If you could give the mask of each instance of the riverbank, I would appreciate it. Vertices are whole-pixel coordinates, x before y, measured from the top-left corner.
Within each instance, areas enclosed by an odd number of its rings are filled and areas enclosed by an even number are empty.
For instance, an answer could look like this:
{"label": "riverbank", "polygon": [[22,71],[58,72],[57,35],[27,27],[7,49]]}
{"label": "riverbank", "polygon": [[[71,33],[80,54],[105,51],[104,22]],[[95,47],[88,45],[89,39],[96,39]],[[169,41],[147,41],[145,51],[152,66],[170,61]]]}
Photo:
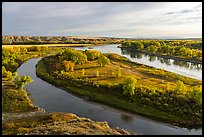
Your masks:
{"label": "riverbank", "polygon": [[114,129],[110,128],[107,122],[96,122],[91,120],[87,118],[79,117],[74,114],[70,113],[66,113],[54,112],[50,113],[46,112],[29,112],[31,113],[11,114],[10,114],[8,119],[8,113],[7,116],[3,119],[2,126],[2,134],[5,135],[129,135],[131,134],[122,129]]}
{"label": "riverbank", "polygon": [[[168,59],[172,59],[176,60],[189,62],[194,63],[202,64],[202,61],[198,60],[196,60],[189,58],[185,58],[173,56],[167,55],[156,53],[150,52],[143,50],[137,50],[137,52],[138,52],[150,55],[151,56],[156,56]],[[131,50],[131,48],[128,48],[119,46],[117,47],[122,49],[120,50]]]}
{"label": "riverbank", "polygon": [[2,134],[5,135],[127,135],[131,134],[122,129],[114,129],[110,128],[107,122],[96,122],[91,120],[87,118],[79,117],[74,114],[70,113],[63,113],[57,112],[47,113],[44,109],[33,105],[26,91],[24,90],[19,91],[14,89],[13,83],[9,82],[3,81],[2,92]]}
{"label": "riverbank", "polygon": [[[166,78],[159,75],[153,77],[158,79],[154,79],[150,77],[153,73],[150,75],[144,75],[144,71],[145,65],[139,65],[135,63],[132,63],[128,61],[129,65],[112,61],[112,65],[103,68],[95,66],[97,64],[89,64],[90,68],[86,65],[86,75],[90,75],[92,72],[99,71],[100,76],[98,77],[90,76],[89,84],[82,80],[83,78],[80,76],[74,74],[80,74],[83,67],[81,66],[76,66],[76,70],[69,75],[73,75],[76,79],[65,79],[67,72],[65,72],[65,75],[56,75],[57,73],[56,71],[54,76],[52,68],[53,64],[49,65],[45,65],[45,59],[38,62],[36,66],[36,72],[37,76],[46,81],[56,86],[66,90],[78,96],[84,97],[88,97],[88,99],[94,101],[109,105],[123,110],[135,113],[155,119],[162,121],[168,122],[174,125],[185,126],[198,126],[203,123],[196,118],[194,120],[189,118],[188,116],[179,115],[175,115],[173,109],[170,113],[165,110],[171,110],[171,108],[166,109],[165,106],[162,110],[160,105],[154,105],[154,99],[152,103],[154,107],[147,105],[146,98],[149,96],[145,95],[138,95],[138,97],[134,96],[133,98],[127,98],[122,94],[120,84],[117,83],[125,77],[115,78],[111,76],[106,77],[104,73],[107,75],[108,69],[109,67],[109,72],[113,72],[113,67],[122,66],[122,75],[126,76],[130,73],[135,74],[140,77],[141,83],[145,76],[146,82],[145,79],[141,85],[150,84],[147,80],[151,80],[152,84],[158,80],[163,83],[177,79],[183,79],[187,83],[195,82],[195,80],[189,78],[183,77],[178,77],[173,73],[167,72],[162,70],[162,72]],[[156,94],[154,98],[162,97],[164,93],[159,93],[158,96]],[[171,106],[172,103],[177,103],[172,100],[168,103],[172,108],[176,106]],[[134,101],[139,99],[144,98],[144,100],[140,102]],[[114,82],[116,86],[111,86],[112,82]],[[60,80],[60,76],[64,78],[63,80]],[[138,66],[143,66],[143,70]],[[153,67],[148,67],[147,70],[151,68],[153,69]],[[50,68],[48,72],[46,67]],[[124,75],[123,72],[128,72]],[[105,86],[104,83],[109,83]],[[93,80],[90,79],[95,79],[95,83]],[[165,95],[164,99],[167,98]],[[49,62],[49,58],[47,61]],[[150,92],[151,91],[145,91]],[[144,89],[147,90],[149,89]]]}

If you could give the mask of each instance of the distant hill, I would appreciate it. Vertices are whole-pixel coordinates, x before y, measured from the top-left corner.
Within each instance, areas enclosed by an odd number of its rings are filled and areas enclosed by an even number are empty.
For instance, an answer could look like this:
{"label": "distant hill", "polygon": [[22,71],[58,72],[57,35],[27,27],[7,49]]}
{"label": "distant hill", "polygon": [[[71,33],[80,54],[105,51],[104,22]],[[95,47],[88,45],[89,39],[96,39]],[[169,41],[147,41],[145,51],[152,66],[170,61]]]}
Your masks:
{"label": "distant hill", "polygon": [[119,43],[124,39],[120,38],[115,38],[101,37],[97,37],[79,36],[2,36],[2,44],[7,44],[5,45],[12,44],[70,44],[74,43],[79,44],[77,43],[84,44],[106,44]]}
{"label": "distant hill", "polygon": [[125,40],[202,40],[202,38],[186,38],[172,37],[168,37],[150,38],[138,38],[140,37],[134,38],[124,38],[106,37],[99,37],[81,36],[2,36],[2,43],[3,45],[18,44],[118,44]]}

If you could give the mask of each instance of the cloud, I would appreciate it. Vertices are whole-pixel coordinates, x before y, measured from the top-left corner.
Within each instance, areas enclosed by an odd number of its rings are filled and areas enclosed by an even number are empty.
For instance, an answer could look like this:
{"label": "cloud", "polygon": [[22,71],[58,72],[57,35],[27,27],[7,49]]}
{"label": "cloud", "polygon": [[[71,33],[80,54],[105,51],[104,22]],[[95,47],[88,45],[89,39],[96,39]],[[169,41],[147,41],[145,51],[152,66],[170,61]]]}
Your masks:
{"label": "cloud", "polygon": [[196,6],[191,8],[192,9],[185,9],[177,11],[171,12],[167,12],[161,15],[175,15],[173,14],[178,15],[185,14],[199,11],[202,11],[202,4],[201,6],[200,4]]}
{"label": "cloud", "polygon": [[168,15],[175,14],[182,14],[192,12],[194,10],[190,10],[186,9],[184,10],[183,10],[175,12],[168,12],[163,15],[167,15],[166,14]]}
{"label": "cloud", "polygon": [[202,28],[202,3],[200,2],[191,3],[157,2],[83,2],[52,2],[48,3],[40,2],[18,2],[20,3],[10,2],[8,3],[4,2],[2,9],[2,21],[3,35],[91,35],[116,36],[127,36],[132,37],[149,35],[160,36],[168,34],[173,35],[183,35],[173,28],[177,28],[181,27],[183,32],[190,30],[191,33],[201,33],[200,29]]}

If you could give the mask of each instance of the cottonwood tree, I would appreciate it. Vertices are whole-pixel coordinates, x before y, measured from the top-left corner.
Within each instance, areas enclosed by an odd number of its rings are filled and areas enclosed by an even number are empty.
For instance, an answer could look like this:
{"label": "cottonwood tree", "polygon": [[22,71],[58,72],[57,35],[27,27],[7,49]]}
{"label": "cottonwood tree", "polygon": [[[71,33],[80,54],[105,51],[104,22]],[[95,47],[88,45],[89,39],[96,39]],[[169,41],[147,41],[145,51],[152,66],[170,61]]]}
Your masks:
{"label": "cottonwood tree", "polygon": [[100,51],[94,50],[86,50],[85,52],[87,56],[87,59],[90,61],[96,60],[99,56],[100,58],[101,52]]}
{"label": "cottonwood tree", "polygon": [[130,76],[127,76],[125,80],[124,79],[123,88],[123,94],[126,95],[130,95],[131,96],[135,94],[134,90],[135,92],[135,85],[137,81],[134,77]]}
{"label": "cottonwood tree", "polygon": [[109,65],[110,64],[110,60],[105,56],[103,55],[99,57],[98,60],[98,64],[102,67],[106,66],[104,65]]}
{"label": "cottonwood tree", "polygon": [[117,69],[116,77],[121,77],[121,68],[119,66]]}
{"label": "cottonwood tree", "polygon": [[64,68],[65,66],[65,71],[69,72],[67,71],[73,71],[74,69],[75,63],[72,63],[74,62],[64,60],[63,62]]}

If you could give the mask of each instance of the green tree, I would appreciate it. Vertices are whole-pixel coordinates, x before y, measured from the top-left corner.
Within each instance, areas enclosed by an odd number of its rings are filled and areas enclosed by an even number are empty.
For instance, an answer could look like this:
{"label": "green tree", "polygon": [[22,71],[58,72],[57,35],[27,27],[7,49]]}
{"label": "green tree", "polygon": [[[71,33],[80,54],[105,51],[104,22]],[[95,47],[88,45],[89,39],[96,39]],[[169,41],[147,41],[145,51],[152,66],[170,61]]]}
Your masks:
{"label": "green tree", "polygon": [[2,66],[2,77],[7,77],[7,71],[5,67],[6,66]]}
{"label": "green tree", "polygon": [[83,77],[85,74],[85,70],[83,69],[81,71]]}
{"label": "green tree", "polygon": [[87,56],[87,59],[91,61],[96,60],[101,54],[101,52],[100,51],[92,50],[86,50],[85,52]]}
{"label": "green tree", "polygon": [[117,67],[117,71],[116,75],[117,77],[121,77],[121,68],[119,67]]}
{"label": "green tree", "polygon": [[182,81],[178,80],[176,83],[175,88],[175,92],[178,94],[184,94],[185,95],[187,91],[187,89],[185,85]]}
{"label": "green tree", "polygon": [[109,65],[110,63],[110,61],[106,56],[102,55],[98,58],[98,64],[102,67],[106,66],[104,65]]}
{"label": "green tree", "polygon": [[153,53],[157,52],[157,48],[158,49],[156,46],[152,45],[147,47],[147,51],[151,52],[155,52]]}
{"label": "green tree", "polygon": [[3,65],[2,67],[2,78],[7,78],[8,81],[11,81],[18,75],[17,72],[12,73],[12,72],[6,70],[6,69]]}
{"label": "green tree", "polygon": [[95,76],[98,77],[99,77],[99,71],[95,71]]}
{"label": "green tree", "polygon": [[123,94],[132,96],[133,95],[135,94],[134,90],[135,92],[135,85],[137,81],[134,77],[130,76],[127,76],[125,80],[124,79],[123,88]]}
{"label": "green tree", "polygon": [[131,43],[131,47],[137,50],[141,50],[145,48],[144,47],[143,43],[142,43],[138,41],[135,41]]}
{"label": "green tree", "polygon": [[17,76],[16,80],[14,81],[14,85],[16,89],[21,89],[22,90],[25,85],[31,83],[33,80],[29,77],[31,76]]}
{"label": "green tree", "polygon": [[64,60],[63,63],[65,71],[68,72],[70,70],[69,61]]}
{"label": "green tree", "polygon": [[122,43],[122,47],[130,47],[131,46],[131,42],[130,41],[126,41]]}
{"label": "green tree", "polygon": [[78,51],[73,49],[69,49],[69,48],[67,49],[59,55],[60,60],[67,60],[72,62],[76,64],[82,64],[87,62],[87,58],[86,54],[82,51]]}
{"label": "green tree", "polygon": [[202,105],[202,85],[198,86],[194,86],[193,88],[193,91],[190,92],[190,96],[194,101],[195,99],[195,102],[201,105]]}

